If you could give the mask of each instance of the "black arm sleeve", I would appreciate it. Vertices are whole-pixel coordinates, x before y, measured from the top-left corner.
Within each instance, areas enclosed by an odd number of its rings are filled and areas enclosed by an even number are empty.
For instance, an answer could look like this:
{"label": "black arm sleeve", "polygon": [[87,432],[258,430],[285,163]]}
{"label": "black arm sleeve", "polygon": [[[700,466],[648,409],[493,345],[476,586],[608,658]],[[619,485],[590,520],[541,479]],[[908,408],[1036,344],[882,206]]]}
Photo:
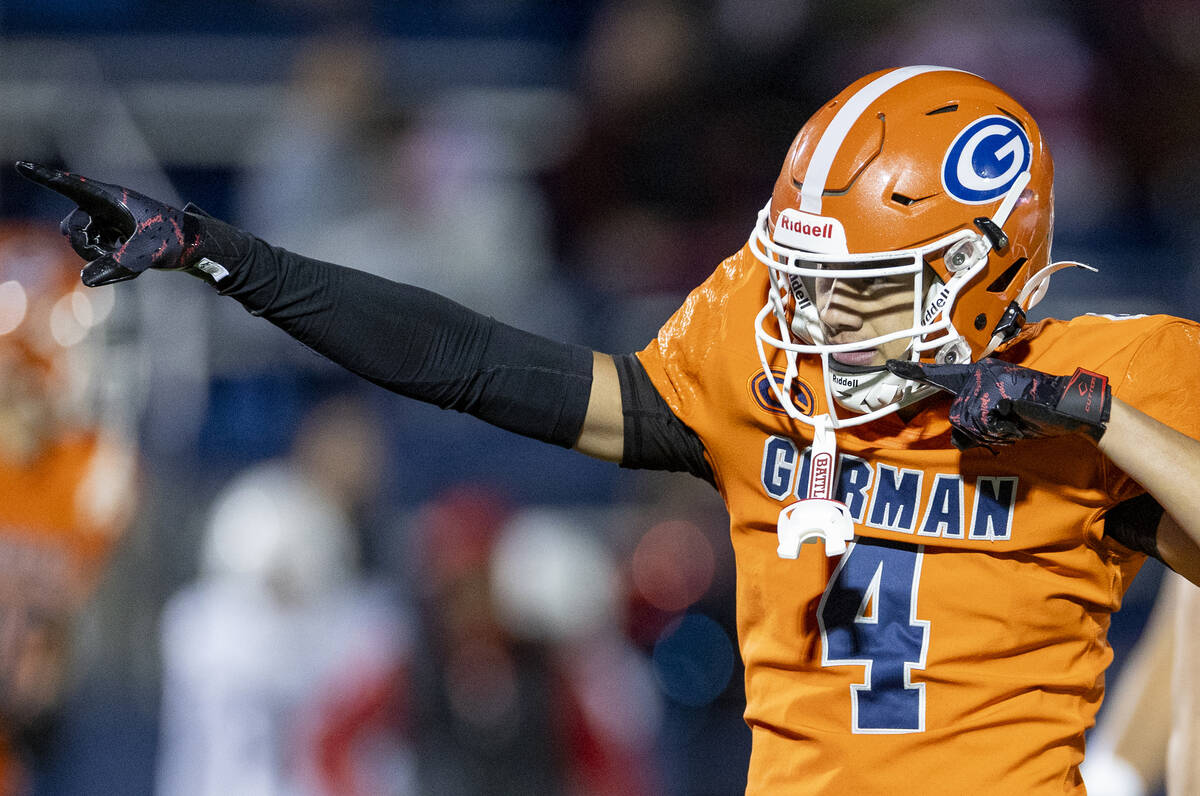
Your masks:
{"label": "black arm sleeve", "polygon": [[1105,535],[1119,542],[1129,549],[1161,560],[1157,545],[1157,530],[1164,511],[1161,505],[1149,494],[1144,494],[1118,504],[1107,512],[1105,523]]}
{"label": "black arm sleeve", "polygon": [[632,354],[614,356],[620,385],[624,423],[624,443],[621,467],[689,472],[715,486],[715,476],[705,456],[703,444],[697,435],[675,415],[655,388],[640,361]]}
{"label": "black arm sleeve", "polygon": [[221,263],[230,273],[217,283],[218,291],[241,302],[252,314],[262,316],[305,345],[365,379],[403,395],[473,415],[503,429],[568,448],[576,442],[586,414],[592,379],[592,352],[587,348],[552,341],[497,322],[430,291],[391,281],[353,269],[303,257],[265,243],[213,219],[203,219],[217,239],[237,239],[223,250],[236,252],[236,258],[226,257]]}

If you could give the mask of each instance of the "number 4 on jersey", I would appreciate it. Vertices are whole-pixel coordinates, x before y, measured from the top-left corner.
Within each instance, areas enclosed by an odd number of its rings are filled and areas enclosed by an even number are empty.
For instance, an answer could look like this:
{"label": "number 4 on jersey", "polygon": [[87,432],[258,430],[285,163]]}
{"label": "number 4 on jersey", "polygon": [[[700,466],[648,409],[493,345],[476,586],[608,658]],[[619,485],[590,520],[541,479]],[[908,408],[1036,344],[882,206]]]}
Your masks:
{"label": "number 4 on jersey", "polygon": [[922,546],[860,538],[850,545],[833,575],[818,608],[818,619],[822,633],[822,666],[864,666],[865,681],[851,685],[852,723],[854,733],[903,733],[924,731],[925,707],[924,683],[911,683],[911,670],[924,668],[930,623],[916,618],[917,596],[923,552]]}

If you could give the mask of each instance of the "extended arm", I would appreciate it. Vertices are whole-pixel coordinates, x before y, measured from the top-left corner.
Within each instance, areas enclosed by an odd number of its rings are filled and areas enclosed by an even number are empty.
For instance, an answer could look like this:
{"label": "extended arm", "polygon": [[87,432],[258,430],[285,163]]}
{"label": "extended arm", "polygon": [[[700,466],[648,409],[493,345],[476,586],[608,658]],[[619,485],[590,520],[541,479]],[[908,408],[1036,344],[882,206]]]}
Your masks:
{"label": "extended arm", "polygon": [[630,467],[686,471],[712,482],[713,476],[698,437],[670,411],[634,355],[614,357],[521,331],[473,311],[435,293],[276,248],[189,205],[181,211],[131,190],[29,163],[16,164],[22,175],[71,199],[79,206],[63,221],[62,230],[77,253],[87,262],[80,275],[85,285],[96,286],[135,278],[147,269],[182,270],[201,278],[310,348],[365,379],[403,395],[473,415],[498,427]]}

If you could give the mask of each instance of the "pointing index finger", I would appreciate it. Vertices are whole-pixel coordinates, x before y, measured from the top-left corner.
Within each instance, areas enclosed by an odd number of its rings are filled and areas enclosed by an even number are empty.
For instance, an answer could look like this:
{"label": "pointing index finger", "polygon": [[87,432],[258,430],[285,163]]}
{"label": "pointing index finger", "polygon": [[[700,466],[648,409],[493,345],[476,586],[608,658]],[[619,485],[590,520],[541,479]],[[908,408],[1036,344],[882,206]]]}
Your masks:
{"label": "pointing index finger", "polygon": [[974,368],[969,364],[928,364],[892,359],[885,363],[890,372],[902,378],[930,385],[954,394],[959,393],[966,384]]}
{"label": "pointing index finger", "polygon": [[22,176],[36,183],[59,193],[86,208],[98,202],[108,203],[119,202],[121,198],[119,192],[114,192],[113,186],[71,173],[24,161],[18,161],[15,165],[16,171]]}

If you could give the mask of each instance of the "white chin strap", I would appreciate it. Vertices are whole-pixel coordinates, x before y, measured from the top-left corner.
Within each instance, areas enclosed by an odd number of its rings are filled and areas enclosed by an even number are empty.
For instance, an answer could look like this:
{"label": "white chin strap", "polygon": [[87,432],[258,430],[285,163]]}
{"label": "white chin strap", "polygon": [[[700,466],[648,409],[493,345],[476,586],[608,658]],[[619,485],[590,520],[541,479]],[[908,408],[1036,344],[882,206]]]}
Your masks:
{"label": "white chin strap", "polygon": [[904,395],[908,382],[885,369],[874,370],[862,373],[845,373],[832,367],[826,361],[823,366],[830,371],[834,397],[838,404],[851,411],[860,414],[875,411],[909,397]]}

